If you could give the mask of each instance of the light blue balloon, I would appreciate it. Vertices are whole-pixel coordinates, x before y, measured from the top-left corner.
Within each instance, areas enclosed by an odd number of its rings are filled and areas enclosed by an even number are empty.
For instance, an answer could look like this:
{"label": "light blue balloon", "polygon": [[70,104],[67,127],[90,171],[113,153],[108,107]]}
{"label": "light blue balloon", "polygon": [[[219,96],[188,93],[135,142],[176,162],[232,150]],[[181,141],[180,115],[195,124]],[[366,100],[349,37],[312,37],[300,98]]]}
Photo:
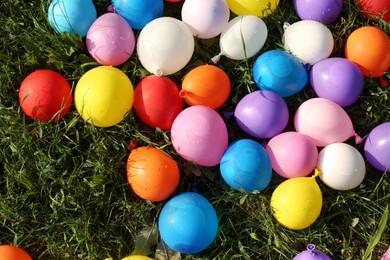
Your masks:
{"label": "light blue balloon", "polygon": [[74,32],[82,37],[86,36],[87,33],[92,24],[97,18],[97,12],[92,0],[53,0],[49,6],[48,11],[48,20],[51,27],[58,32],[61,33],[68,32],[71,36]]}
{"label": "light blue balloon", "polygon": [[168,246],[178,252],[188,254],[195,254],[205,249],[215,240],[218,229],[218,221],[216,211],[209,201],[203,196],[194,192],[185,192],[174,197],[167,202],[162,209],[158,221],[158,226],[161,237]]}
{"label": "light blue balloon", "polygon": [[271,50],[260,55],[256,60],[253,67],[253,77],[256,84],[259,89],[273,91],[283,97],[290,96],[297,93],[305,87],[309,80],[308,73],[303,64],[294,56],[284,51],[278,50]]}
{"label": "light blue balloon", "polygon": [[223,178],[228,185],[237,190],[242,189],[247,192],[260,191],[264,190],[270,183],[272,176],[272,168],[270,159],[264,147],[257,142],[249,139],[242,139],[232,143],[225,152],[220,163],[220,171]]}
{"label": "light blue balloon", "polygon": [[163,0],[113,0],[112,4],[115,9],[116,13],[125,18],[130,25],[134,29],[141,29],[148,23],[153,20],[162,16],[164,7]]}

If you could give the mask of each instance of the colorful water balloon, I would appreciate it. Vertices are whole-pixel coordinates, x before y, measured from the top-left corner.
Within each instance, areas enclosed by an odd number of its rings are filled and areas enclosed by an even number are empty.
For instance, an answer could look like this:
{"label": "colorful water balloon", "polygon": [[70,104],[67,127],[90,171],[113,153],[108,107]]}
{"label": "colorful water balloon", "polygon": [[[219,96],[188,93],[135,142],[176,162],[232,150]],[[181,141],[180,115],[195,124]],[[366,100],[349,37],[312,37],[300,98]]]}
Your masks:
{"label": "colorful water balloon", "polygon": [[271,181],[272,173],[271,163],[268,155],[263,146],[258,142],[248,139],[241,139],[232,143],[225,152],[220,163],[220,171],[223,178],[228,185],[237,190],[242,189],[246,192],[261,191],[267,187]]}
{"label": "colorful water balloon", "polygon": [[350,145],[345,143],[334,143],[326,146],[320,151],[318,161],[316,168],[319,172],[320,179],[329,187],[338,190],[349,190],[355,188],[361,184],[364,179],[366,171],[365,163],[363,157],[357,149]]}
{"label": "colorful water balloon", "polygon": [[46,122],[50,120],[57,120],[65,116],[65,115],[70,109],[73,99],[70,85],[62,75],[52,70],[43,69],[41,70],[37,70],[31,73],[22,81],[19,92],[19,103],[24,113],[29,117],[33,119],[37,119],[42,122]]}
{"label": "colorful water balloon", "polygon": [[190,254],[196,254],[207,248],[216,238],[218,229],[218,221],[216,211],[210,202],[203,196],[197,193],[191,192],[184,192],[172,198],[163,206],[158,219],[158,227],[162,240],[172,249],[181,253]]}

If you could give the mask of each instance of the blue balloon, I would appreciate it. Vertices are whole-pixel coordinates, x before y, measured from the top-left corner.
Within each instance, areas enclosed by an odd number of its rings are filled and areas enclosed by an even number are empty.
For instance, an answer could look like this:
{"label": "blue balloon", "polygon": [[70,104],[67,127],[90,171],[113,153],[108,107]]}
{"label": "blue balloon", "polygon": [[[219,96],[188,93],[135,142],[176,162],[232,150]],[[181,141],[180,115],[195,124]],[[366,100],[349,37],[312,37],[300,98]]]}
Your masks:
{"label": "blue balloon", "polygon": [[153,20],[162,16],[164,7],[163,0],[113,0],[112,4],[115,9],[116,13],[125,18],[130,25],[133,29],[141,29],[148,23]]}
{"label": "blue balloon", "polygon": [[195,192],[185,192],[174,197],[167,202],[162,209],[158,221],[158,226],[161,237],[168,246],[178,252],[188,254],[195,254],[205,249],[213,242],[216,237],[218,229],[218,221],[215,209],[205,197]]}
{"label": "blue balloon", "polygon": [[87,33],[92,24],[97,18],[97,12],[92,0],[53,0],[49,6],[48,11],[48,20],[51,27],[58,32],[61,33],[68,32],[71,36],[74,32],[82,37],[86,36]]}
{"label": "blue balloon", "polygon": [[224,180],[228,185],[237,190],[242,189],[247,192],[251,192],[256,190],[261,191],[265,189],[270,183],[272,176],[272,168],[270,159],[264,147],[257,142],[249,139],[242,139],[232,143],[225,152],[220,163],[220,171]]}
{"label": "blue balloon", "polygon": [[260,55],[255,61],[253,69],[253,77],[256,84],[259,89],[267,90],[275,92],[281,96],[284,97],[290,96],[298,92],[304,88],[308,82],[308,73],[303,64],[294,56],[284,51],[278,50],[271,50]]}

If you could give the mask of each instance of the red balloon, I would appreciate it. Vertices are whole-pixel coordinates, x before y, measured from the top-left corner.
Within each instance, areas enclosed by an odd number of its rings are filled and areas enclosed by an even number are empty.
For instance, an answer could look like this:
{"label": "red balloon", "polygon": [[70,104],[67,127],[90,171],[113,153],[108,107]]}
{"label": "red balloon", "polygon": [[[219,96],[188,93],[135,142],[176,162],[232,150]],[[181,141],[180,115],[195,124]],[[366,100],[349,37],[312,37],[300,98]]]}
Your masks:
{"label": "red balloon", "polygon": [[24,113],[29,117],[33,119],[37,118],[40,122],[46,122],[50,120],[57,120],[63,117],[68,112],[73,101],[70,85],[63,76],[58,73],[47,69],[42,70],[37,70],[28,75],[21,84],[19,92],[19,103]]}
{"label": "red balloon", "polygon": [[390,1],[388,0],[360,0],[360,9],[361,9],[364,16],[371,19],[377,19],[383,15],[383,20],[389,22],[390,20]]}
{"label": "red balloon", "polygon": [[158,127],[163,130],[170,130],[174,120],[179,113],[183,110],[183,102],[179,94],[179,87],[171,80],[164,76],[160,76],[150,75],[141,80],[135,89],[134,96],[134,108],[137,114],[141,119],[144,122],[150,126],[154,127]]}

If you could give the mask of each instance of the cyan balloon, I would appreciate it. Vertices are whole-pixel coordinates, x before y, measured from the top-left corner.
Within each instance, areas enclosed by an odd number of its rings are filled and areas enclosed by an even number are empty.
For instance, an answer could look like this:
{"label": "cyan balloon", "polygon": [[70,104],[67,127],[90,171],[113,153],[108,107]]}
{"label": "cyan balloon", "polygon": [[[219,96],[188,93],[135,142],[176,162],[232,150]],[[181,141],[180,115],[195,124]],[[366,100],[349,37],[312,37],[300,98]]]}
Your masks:
{"label": "cyan balloon", "polygon": [[181,253],[190,254],[195,254],[205,249],[213,242],[216,237],[218,229],[218,221],[216,211],[210,202],[203,196],[197,193],[191,192],[185,192],[174,197],[167,202],[162,209],[158,221],[158,227],[162,240],[171,248]]}
{"label": "cyan balloon", "polygon": [[261,191],[265,189],[269,184],[271,180],[272,174],[271,162],[267,153],[263,146],[259,143],[253,140],[247,139],[241,139],[231,144],[226,151],[223,156],[220,163],[220,171],[223,178],[228,185],[237,190],[242,189],[247,192],[252,192],[256,190]]}
{"label": "cyan balloon", "polygon": [[278,50],[271,50],[260,55],[256,60],[253,67],[253,77],[256,84],[259,89],[268,90],[272,91],[283,97],[291,96],[304,88],[308,82],[308,74],[302,63],[294,56],[284,51]]}

